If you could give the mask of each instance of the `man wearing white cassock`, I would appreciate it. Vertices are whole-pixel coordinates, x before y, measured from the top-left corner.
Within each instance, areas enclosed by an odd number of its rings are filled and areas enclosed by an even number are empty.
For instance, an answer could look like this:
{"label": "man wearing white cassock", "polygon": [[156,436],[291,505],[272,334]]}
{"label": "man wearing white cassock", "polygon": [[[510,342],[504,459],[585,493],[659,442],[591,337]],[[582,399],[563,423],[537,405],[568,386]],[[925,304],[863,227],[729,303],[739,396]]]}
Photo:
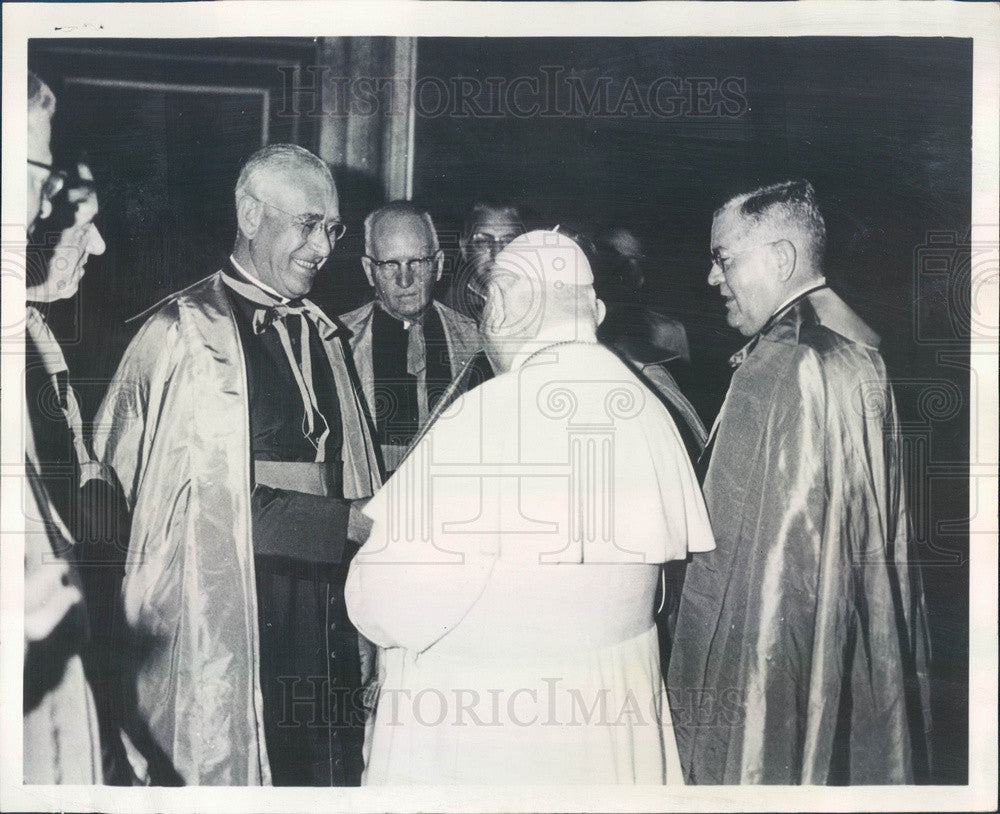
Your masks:
{"label": "man wearing white cassock", "polygon": [[351,566],[346,591],[348,610],[360,632],[383,648],[380,693],[368,746],[365,783],[498,784],[681,783],[680,769],[659,667],[654,611],[661,563],[715,547],[704,503],[676,428],[666,409],[594,335],[605,309],[595,296],[590,266],[577,244],[558,232],[535,231],[515,239],[498,257],[485,287],[482,331],[487,354],[500,375],[458,399],[437,421],[365,510],[373,522],[372,534]]}

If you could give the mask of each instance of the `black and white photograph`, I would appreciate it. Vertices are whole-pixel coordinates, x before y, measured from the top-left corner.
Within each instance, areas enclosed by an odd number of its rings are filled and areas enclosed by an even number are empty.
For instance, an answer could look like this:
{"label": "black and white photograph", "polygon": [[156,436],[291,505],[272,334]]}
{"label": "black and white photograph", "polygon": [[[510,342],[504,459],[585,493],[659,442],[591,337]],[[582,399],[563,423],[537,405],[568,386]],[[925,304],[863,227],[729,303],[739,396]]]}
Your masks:
{"label": "black and white photograph", "polygon": [[3,8],[2,658],[0,804],[4,810],[165,811],[990,810],[997,801],[997,414],[1000,258],[1000,5],[992,3],[682,2],[333,2],[7,3]]}

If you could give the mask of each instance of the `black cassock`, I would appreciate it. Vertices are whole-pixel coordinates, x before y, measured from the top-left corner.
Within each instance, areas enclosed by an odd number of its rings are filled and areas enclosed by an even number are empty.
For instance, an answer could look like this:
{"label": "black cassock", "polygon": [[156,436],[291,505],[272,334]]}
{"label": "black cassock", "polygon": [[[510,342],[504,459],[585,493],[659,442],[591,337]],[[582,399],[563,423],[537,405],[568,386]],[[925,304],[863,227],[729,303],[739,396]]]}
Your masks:
{"label": "black cassock", "polygon": [[[349,502],[342,497],[342,427],[335,381],[314,326],[309,327],[314,390],[320,415],[314,417],[315,428],[329,427],[324,456],[331,479],[328,497],[263,485],[255,478],[251,501],[260,637],[260,670],[267,749],[274,785],[321,786],[359,785],[363,764],[364,714],[360,699],[360,661],[357,633],[346,613],[343,594],[347,570],[356,547],[346,537]],[[253,315],[258,306],[227,287],[234,308],[247,367],[252,455],[256,473],[264,462],[315,462],[319,431],[310,439],[303,430],[304,404],[274,324],[257,333],[253,330]],[[284,320],[295,357],[301,361],[300,334],[302,315],[288,315]]]}

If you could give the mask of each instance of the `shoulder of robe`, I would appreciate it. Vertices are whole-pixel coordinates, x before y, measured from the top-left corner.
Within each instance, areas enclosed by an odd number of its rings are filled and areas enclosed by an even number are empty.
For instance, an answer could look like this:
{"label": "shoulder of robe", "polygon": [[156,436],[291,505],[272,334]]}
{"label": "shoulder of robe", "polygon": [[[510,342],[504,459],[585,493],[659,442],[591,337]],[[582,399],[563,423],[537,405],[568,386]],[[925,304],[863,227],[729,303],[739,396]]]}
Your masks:
{"label": "shoulder of robe", "polygon": [[350,340],[353,345],[363,329],[367,321],[372,317],[374,310],[374,301],[371,301],[353,310],[338,316],[337,319],[351,332]]}
{"label": "shoulder of robe", "polygon": [[473,352],[481,349],[481,340],[476,322],[438,300],[434,300],[433,304],[442,320],[447,326],[452,337]]}
{"label": "shoulder of robe", "polygon": [[186,298],[199,298],[210,293],[221,293],[221,271],[218,271],[178,291],[171,293],[150,307],[126,320],[126,324],[160,315],[177,317],[178,312],[177,303]]}
{"label": "shoulder of robe", "polygon": [[836,350],[845,343],[862,346],[869,351],[877,351],[880,344],[880,338],[835,292],[828,288],[824,288],[809,295],[801,305],[802,319],[799,341],[811,344],[821,353],[831,349]]}

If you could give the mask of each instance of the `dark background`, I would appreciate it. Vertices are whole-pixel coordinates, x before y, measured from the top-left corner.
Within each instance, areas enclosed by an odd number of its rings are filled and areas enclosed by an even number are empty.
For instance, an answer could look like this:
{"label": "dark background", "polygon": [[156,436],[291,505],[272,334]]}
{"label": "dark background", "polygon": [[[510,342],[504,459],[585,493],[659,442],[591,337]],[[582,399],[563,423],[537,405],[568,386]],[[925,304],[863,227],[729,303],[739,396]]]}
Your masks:
{"label": "dark background", "polygon": [[[431,209],[446,247],[453,247],[463,208],[478,197],[507,198],[525,207],[538,225],[588,228],[600,222],[634,227],[646,240],[650,303],[686,323],[695,381],[690,396],[710,425],[728,384],[727,357],[741,345],[741,337],[726,326],[717,293],[706,285],[711,212],[736,190],[791,177],[806,177],[818,190],[828,226],[828,279],[883,339],[883,353],[894,381],[909,461],[908,481],[931,618],[933,647],[934,779],[940,783],[966,783],[968,722],[968,515],[971,124],[971,40],[895,38],[746,38],[512,39],[432,38],[419,40],[417,76],[431,92],[439,80],[450,93],[465,76],[481,82],[480,109],[499,105],[499,115],[479,115],[453,97],[440,104],[430,91],[416,113],[413,195]],[[86,149],[101,187],[100,225],[109,248],[105,255],[91,259],[77,299],[50,307],[50,317],[67,343],[67,357],[89,418],[126,345],[139,325],[124,320],[217,268],[230,251],[236,227],[231,194],[241,162],[268,137],[318,149],[320,124],[308,105],[292,111],[282,101],[286,67],[317,64],[318,42],[308,39],[165,41],[34,40],[29,62],[57,92],[56,155]],[[358,260],[362,217],[380,201],[380,179],[357,169],[335,167],[349,229],[314,296],[329,313],[345,312],[368,296]],[[520,76],[543,83],[555,71],[578,78],[588,92],[605,80],[609,102],[590,115],[517,115],[487,88]],[[615,107],[626,84],[633,81],[641,97],[658,77],[673,77],[690,90],[696,79],[741,81],[737,104],[709,95],[670,116],[642,115],[641,104]],[[245,85],[269,89],[267,112],[259,96],[234,90]],[[515,103],[546,100],[525,90]]]}

